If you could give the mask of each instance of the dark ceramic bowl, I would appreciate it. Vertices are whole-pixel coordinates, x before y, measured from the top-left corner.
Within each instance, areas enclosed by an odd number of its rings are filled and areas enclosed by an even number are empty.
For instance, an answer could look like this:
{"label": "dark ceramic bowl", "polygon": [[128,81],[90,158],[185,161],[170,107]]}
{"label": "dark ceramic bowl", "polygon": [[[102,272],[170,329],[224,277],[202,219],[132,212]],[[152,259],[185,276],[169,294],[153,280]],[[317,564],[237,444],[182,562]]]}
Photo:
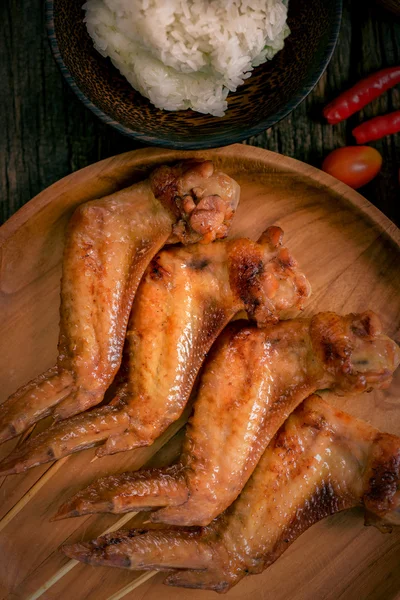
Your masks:
{"label": "dark ceramic bowl", "polygon": [[47,5],[47,24],[50,41],[55,57],[66,79],[83,103],[101,119],[123,133],[144,143],[172,148],[195,149],[223,146],[240,141],[269,128],[293,110],[315,86],[330,60],[339,32],[343,0],[290,0],[288,21],[291,31],[283,49],[272,60],[256,68],[253,74],[237,91],[228,95],[228,110],[223,118],[199,114],[190,110],[171,112],[158,109],[139,93],[135,91],[109,60],[102,57],[94,48],[83,21],[84,15],[82,8],[84,0],[48,0]]}

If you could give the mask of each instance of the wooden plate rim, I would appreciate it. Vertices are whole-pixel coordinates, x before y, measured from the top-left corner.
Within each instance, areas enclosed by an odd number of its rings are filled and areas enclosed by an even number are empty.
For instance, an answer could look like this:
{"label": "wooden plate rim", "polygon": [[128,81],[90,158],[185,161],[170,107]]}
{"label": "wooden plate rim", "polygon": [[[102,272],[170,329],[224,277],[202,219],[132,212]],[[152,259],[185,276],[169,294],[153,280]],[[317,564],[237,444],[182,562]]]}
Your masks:
{"label": "wooden plate rim", "polygon": [[[52,201],[57,212],[61,212],[64,220],[68,214],[65,210],[74,199],[74,190],[79,190],[79,199],[83,201],[86,197],[86,185],[93,178],[111,182],[118,172],[125,180],[131,168],[133,174],[150,165],[190,157],[218,158],[229,161],[229,169],[233,174],[236,164],[240,173],[244,172],[242,167],[250,166],[261,173],[271,173],[281,177],[283,182],[288,179],[321,191],[322,196],[321,203],[329,207],[330,202],[338,202],[339,208],[353,210],[355,218],[355,226],[373,226],[374,232],[367,240],[389,243],[397,255],[400,245],[400,232],[390,220],[358,193],[318,169],[296,160],[265,150],[244,145],[234,145],[226,148],[209,151],[199,151],[187,152],[150,148],[133,151],[115,156],[91,165],[60,180],[39,194],[18,211],[0,230],[0,254],[14,235],[18,236],[20,228],[29,227],[33,220],[32,232],[34,236],[39,236],[34,227],[37,218],[46,217],[46,211],[51,212]],[[26,494],[34,494],[62,465],[63,459],[49,468],[45,473],[11,509],[11,518],[25,507]],[[70,570],[71,563],[67,562],[47,579],[39,587],[35,585],[35,593],[29,598],[38,598],[37,593],[49,589]],[[122,597],[121,592],[131,591],[143,581],[140,575],[131,585],[123,588],[107,599]],[[30,571],[24,580],[18,581],[18,585],[23,585],[35,571]],[[63,198],[67,198],[68,204],[63,204]],[[292,197],[297,192],[291,191]],[[3,520],[3,527],[8,523]],[[41,569],[41,562],[36,568]]]}
{"label": "wooden plate rim", "polygon": [[244,159],[248,161],[256,160],[267,166],[278,167],[309,178],[313,182],[327,188],[355,207],[359,212],[379,226],[396,246],[400,248],[400,229],[377,208],[358,192],[321,170],[296,159],[261,148],[240,144],[234,144],[222,148],[187,151],[151,147],[130,151],[101,160],[66,176],[45,189],[25,204],[0,227],[0,249],[13,236],[15,232],[33,216],[51,203],[58,192],[76,184],[81,180],[105,172],[115,163],[137,166],[152,162],[169,162],[191,157],[208,158],[215,156]]}

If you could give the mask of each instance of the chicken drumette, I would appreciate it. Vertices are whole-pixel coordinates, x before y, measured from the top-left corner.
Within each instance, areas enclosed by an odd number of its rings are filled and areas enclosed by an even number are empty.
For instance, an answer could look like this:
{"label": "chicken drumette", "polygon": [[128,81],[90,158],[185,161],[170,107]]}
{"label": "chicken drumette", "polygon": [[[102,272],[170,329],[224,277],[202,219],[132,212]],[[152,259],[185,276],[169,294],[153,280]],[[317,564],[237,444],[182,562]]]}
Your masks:
{"label": "chicken drumette", "polygon": [[286,248],[282,246],[282,229],[270,226],[257,243],[246,239],[219,241],[209,245],[193,245],[189,247],[174,247],[161,251],[150,264],[138,290],[129,322],[122,369],[119,375],[120,383],[116,396],[110,405],[93,410],[58,423],[46,431],[30,439],[0,465],[0,471],[4,473],[19,472],[37,464],[60,458],[72,452],[103,443],[97,453],[102,455],[151,444],[168,426],[180,416],[187,402],[196,377],[207,352],[220,331],[237,312],[243,310],[260,325],[276,321],[283,310],[300,308],[310,292],[309,284]]}
{"label": "chicken drumette", "polygon": [[181,458],[178,464],[170,467],[104,477],[79,493],[62,507],[58,514],[60,518],[98,512],[120,513],[149,508],[160,508],[149,516],[151,521],[180,525],[207,525],[233,502],[240,493],[274,434],[299,403],[316,390],[329,388],[339,393],[357,393],[375,388],[386,388],[400,359],[399,347],[382,333],[378,317],[372,312],[342,316],[327,312],[318,314],[310,319],[293,319],[260,329],[237,322],[228,327],[214,346],[205,366],[194,406],[194,413],[189,422]]}
{"label": "chicken drumette", "polygon": [[224,173],[214,171],[212,162],[187,161],[172,167],[163,166],[155,170],[148,179],[107,197],[85,203],[75,211],[68,228],[64,253],[61,287],[60,329],[58,348],[59,355],[56,366],[21,388],[3,403],[0,418],[0,442],[20,434],[29,426],[54,411],[60,419],[73,415],[99,403],[119,368],[128,320],[134,296],[142,276],[150,261],[165,243],[181,242],[188,244],[201,241],[206,243],[225,236],[239,200],[239,185]]}
{"label": "chicken drumette", "polygon": [[372,524],[385,531],[400,523],[400,438],[380,432],[366,423],[333,408],[318,396],[311,396],[291,415],[270,443],[248,483],[234,504],[207,527],[189,529],[137,530],[113,533],[93,541],[65,546],[63,551],[70,557],[92,565],[120,567],[129,569],[170,571],[165,583],[169,585],[226,592],[247,575],[259,573],[270,565],[310,526],[327,516],[348,508],[360,505],[364,507],[366,524]]}

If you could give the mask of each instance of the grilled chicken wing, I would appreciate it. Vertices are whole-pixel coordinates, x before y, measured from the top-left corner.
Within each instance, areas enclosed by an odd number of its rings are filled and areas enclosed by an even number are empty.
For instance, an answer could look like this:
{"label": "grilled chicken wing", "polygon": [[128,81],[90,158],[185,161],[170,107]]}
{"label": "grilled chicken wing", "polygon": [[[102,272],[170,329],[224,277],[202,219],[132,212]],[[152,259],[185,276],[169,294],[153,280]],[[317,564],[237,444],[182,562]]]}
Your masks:
{"label": "grilled chicken wing", "polygon": [[373,312],[341,316],[331,313],[320,313],[310,319],[294,319],[261,329],[235,322],[228,327],[214,346],[204,369],[193,415],[189,421],[180,464],[169,468],[104,477],[81,492],[60,508],[58,518],[97,512],[121,513],[140,509],[164,507],[150,515],[151,521],[180,525],[206,525],[232,503],[241,491],[274,434],[299,403],[318,389],[330,388],[340,393],[358,393],[364,390],[387,387],[400,360],[399,347],[381,332],[379,319]]}
{"label": "grilled chicken wing", "polygon": [[260,326],[277,320],[280,313],[288,308],[300,308],[310,292],[309,284],[303,274],[298,271],[296,263],[282,243],[282,229],[270,226],[257,243],[244,239],[216,242],[207,246],[200,245],[162,250],[150,264],[138,290],[129,322],[121,377],[123,381],[112,404],[59,423],[25,443],[0,465],[0,471],[4,473],[19,472],[37,464],[60,458],[72,452],[106,442],[97,452],[102,455],[151,444],[168,426],[180,416],[186,404],[199,369],[212,343],[225,325],[237,312],[244,309]]}
{"label": "grilled chicken wing", "polygon": [[120,365],[127,324],[134,295],[145,269],[153,257],[165,243],[209,242],[225,236],[239,199],[239,185],[224,173],[214,171],[212,161],[199,162],[187,161],[173,167],[163,166],[153,172],[149,179],[104,198],[85,203],[76,210],[69,224],[64,255],[61,288],[60,330],[57,365],[20,389],[1,405],[0,428],[0,442],[16,436],[33,423],[51,413],[54,408],[58,417],[63,418],[80,412],[99,403],[118,370]]}
{"label": "grilled chicken wing", "polygon": [[69,557],[94,565],[121,567],[129,569],[172,571],[164,582],[169,585],[226,592],[248,574],[260,573],[271,564],[310,526],[327,516],[348,508],[360,505],[365,508],[366,524],[374,524],[384,531],[400,523],[400,438],[380,432],[367,424],[333,408],[317,396],[312,396],[297,408],[274,437],[240,496],[230,508],[207,527],[190,530],[169,529],[154,531],[135,530],[113,533],[90,542],[75,544],[62,548]]}

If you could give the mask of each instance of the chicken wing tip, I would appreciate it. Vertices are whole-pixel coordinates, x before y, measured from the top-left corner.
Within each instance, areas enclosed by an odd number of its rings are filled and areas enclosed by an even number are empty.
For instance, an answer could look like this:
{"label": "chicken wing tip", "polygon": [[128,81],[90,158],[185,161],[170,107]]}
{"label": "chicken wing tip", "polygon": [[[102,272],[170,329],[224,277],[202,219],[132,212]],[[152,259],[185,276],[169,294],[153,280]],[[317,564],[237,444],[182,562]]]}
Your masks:
{"label": "chicken wing tip", "polygon": [[2,461],[0,461],[0,475],[1,477],[25,472],[27,469],[22,463],[18,461],[19,460],[12,455],[6,458]]}
{"label": "chicken wing tip", "polygon": [[18,433],[15,427],[11,424],[7,424],[2,427],[0,424],[0,444],[1,444],[17,436],[19,434]]}
{"label": "chicken wing tip", "polygon": [[89,564],[93,558],[91,544],[79,543],[74,544],[66,544],[61,546],[60,549],[65,555],[71,559],[77,560],[84,563]]}
{"label": "chicken wing tip", "polygon": [[66,519],[68,518],[81,516],[81,514],[78,510],[72,509],[68,510],[64,508],[64,505],[60,507],[60,508],[49,520],[49,522],[54,522]]}

